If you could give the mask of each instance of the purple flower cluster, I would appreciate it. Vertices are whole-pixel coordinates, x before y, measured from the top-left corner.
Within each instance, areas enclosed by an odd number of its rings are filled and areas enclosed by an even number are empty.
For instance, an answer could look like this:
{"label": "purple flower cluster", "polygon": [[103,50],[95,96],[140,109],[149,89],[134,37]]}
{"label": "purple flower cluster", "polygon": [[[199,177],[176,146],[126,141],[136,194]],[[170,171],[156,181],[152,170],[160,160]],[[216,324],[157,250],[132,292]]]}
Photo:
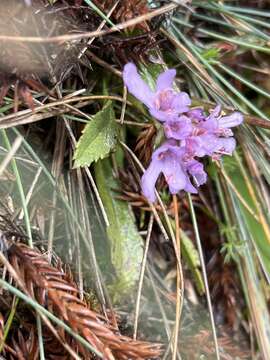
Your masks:
{"label": "purple flower cluster", "polygon": [[228,116],[221,116],[221,106],[219,105],[206,117],[202,108],[190,109],[191,100],[188,94],[184,92],[176,92],[173,87],[173,83],[177,72],[173,69],[167,70],[158,76],[154,92],[146,84],[139,74],[136,67],[133,63],[129,63],[124,66],[123,76],[124,82],[130,93],[147,106],[151,115],[163,123],[165,135],[167,139],[158,149],[154,151],[150,165],[142,177],[142,191],[145,196],[150,202],[154,202],[156,198],[155,193],[155,184],[160,174],[163,173],[171,193],[175,194],[182,190],[192,193],[197,193],[197,187],[205,183],[207,179],[207,175],[203,168],[203,164],[196,159],[207,156],[217,160],[224,154],[231,155],[235,148],[236,144],[231,128],[241,124],[243,120],[242,114],[238,112],[234,112]]}

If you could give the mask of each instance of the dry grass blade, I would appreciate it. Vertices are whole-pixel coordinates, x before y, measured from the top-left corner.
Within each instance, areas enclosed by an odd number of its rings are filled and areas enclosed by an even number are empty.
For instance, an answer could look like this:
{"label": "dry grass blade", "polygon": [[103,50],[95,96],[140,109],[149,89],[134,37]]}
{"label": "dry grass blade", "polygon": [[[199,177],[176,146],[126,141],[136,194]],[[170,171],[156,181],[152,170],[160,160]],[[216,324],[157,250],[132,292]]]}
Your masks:
{"label": "dry grass blade", "polygon": [[[123,101],[121,97],[100,95],[101,96],[82,96],[70,98],[64,98],[58,101],[54,101],[44,105],[35,108],[35,111],[33,112],[29,110],[24,110],[5,116],[0,119],[0,128],[7,128],[15,126],[20,125],[31,123],[36,121],[40,121],[44,119],[62,114],[66,112],[70,112],[70,107],[69,109],[68,104],[75,102],[80,102],[75,106],[78,108],[88,105],[91,101],[98,100],[108,99],[119,101]],[[63,109],[59,109],[54,111],[54,110],[50,108],[62,106],[60,105],[67,105],[67,107]],[[39,111],[43,113],[39,114]]]}
{"label": "dry grass blade", "polygon": [[[160,346],[140,341],[135,341],[128,337],[120,335],[117,329],[107,322],[105,317],[90,309],[86,302],[80,300],[78,287],[73,281],[69,274],[64,271],[60,264],[56,267],[50,265],[47,255],[43,254],[38,249],[32,249],[21,243],[11,245],[8,251],[9,260],[17,274],[20,274],[20,279],[27,291],[34,298],[43,306],[45,306],[62,319],[77,333],[84,337],[96,350],[103,354],[103,358],[108,360],[115,359],[123,360],[132,359],[139,359],[156,358],[160,353]],[[79,354],[88,358],[91,356],[81,345],[77,344]]]}
{"label": "dry grass blade", "polygon": [[139,158],[144,164],[149,163],[152,154],[153,144],[156,133],[156,129],[154,125],[146,125],[145,128],[140,133],[137,140],[136,149],[135,147],[135,152],[139,154]]}

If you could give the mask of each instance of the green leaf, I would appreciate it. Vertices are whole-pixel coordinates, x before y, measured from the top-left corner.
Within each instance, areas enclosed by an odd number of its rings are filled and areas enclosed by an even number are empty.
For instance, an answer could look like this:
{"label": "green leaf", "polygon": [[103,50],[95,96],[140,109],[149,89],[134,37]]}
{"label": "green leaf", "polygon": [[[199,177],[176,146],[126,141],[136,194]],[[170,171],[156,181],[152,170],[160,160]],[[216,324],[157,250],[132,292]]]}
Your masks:
{"label": "green leaf", "polygon": [[76,149],[74,156],[75,163],[73,167],[88,166],[93,162],[106,157],[116,144],[117,140],[118,128],[113,109],[112,104],[109,100],[103,109],[93,116],[93,118],[86,126],[83,131],[82,135],[79,140]]}
{"label": "green leaf", "polygon": [[111,261],[114,267],[116,273],[117,279],[111,288],[115,301],[124,295],[128,294],[139,279],[140,270],[143,254],[143,242],[141,237],[138,232],[135,222],[134,215],[127,202],[121,201],[115,197],[117,196],[114,190],[119,189],[120,185],[113,176],[113,170],[109,159],[105,159],[95,164],[95,173],[96,181],[101,198],[107,214],[110,226],[107,229],[107,233],[110,244],[111,256]]}

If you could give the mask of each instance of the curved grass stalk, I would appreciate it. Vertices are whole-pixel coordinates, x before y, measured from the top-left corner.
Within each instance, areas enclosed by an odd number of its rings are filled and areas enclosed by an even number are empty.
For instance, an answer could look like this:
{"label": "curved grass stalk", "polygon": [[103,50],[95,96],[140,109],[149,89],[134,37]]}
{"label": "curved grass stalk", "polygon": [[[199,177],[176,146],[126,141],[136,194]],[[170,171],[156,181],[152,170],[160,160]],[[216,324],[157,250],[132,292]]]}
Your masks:
{"label": "curved grass stalk", "polygon": [[[270,17],[270,14],[266,12],[255,9],[254,8],[244,7],[233,6],[225,5],[220,6],[220,4],[219,3],[218,6],[215,6],[217,10],[221,9],[228,10],[235,12],[243,13],[247,14],[251,14],[253,16]],[[202,4],[203,7],[203,3],[199,3]],[[214,9],[214,7],[211,8]]]}
{"label": "curved grass stalk", "polygon": [[258,215],[258,219],[264,231],[270,246],[270,230],[269,225],[266,220],[262,211],[261,206],[258,200],[253,187],[250,181],[249,177],[239,156],[236,152],[234,156],[239,166],[240,170],[243,175],[245,181],[250,195],[253,200]]}

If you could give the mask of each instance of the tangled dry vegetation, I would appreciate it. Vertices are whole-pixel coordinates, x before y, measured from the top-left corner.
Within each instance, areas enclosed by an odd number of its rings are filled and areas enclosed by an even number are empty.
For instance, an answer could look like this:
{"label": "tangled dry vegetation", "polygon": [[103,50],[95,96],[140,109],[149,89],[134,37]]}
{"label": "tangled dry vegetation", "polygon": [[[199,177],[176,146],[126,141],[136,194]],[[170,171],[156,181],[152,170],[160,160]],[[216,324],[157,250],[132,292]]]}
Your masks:
{"label": "tangled dry vegetation", "polygon": [[[160,141],[160,128],[149,117],[141,105],[128,96],[121,79],[123,66],[130,61],[142,65],[142,71],[148,80],[167,64],[174,64],[182,75],[176,83],[191,94],[194,104],[210,108],[217,99],[225,99],[223,105],[226,112],[237,106],[231,99],[242,90],[249,95],[239,78],[233,78],[231,92],[225,93],[221,77],[211,74],[211,66],[236,66],[252,62],[254,69],[267,60],[268,52],[259,53],[261,44],[249,51],[233,36],[231,42],[210,33],[227,21],[225,28],[234,31],[234,23],[241,28],[235,34],[241,37],[249,20],[234,17],[226,7],[219,24],[209,25],[212,12],[216,5],[190,1],[102,0],[2,0],[0,7],[0,126],[2,140],[0,146],[0,260],[1,264],[0,325],[0,354],[6,359],[32,360],[39,359],[103,359],[108,360],[153,359],[193,359],[219,357],[226,360],[259,358],[268,353],[267,337],[261,316],[270,300],[265,279],[268,267],[261,266],[261,256],[254,260],[257,277],[251,278],[245,264],[242,243],[245,226],[250,217],[260,225],[259,238],[269,238],[269,227],[261,200],[268,199],[267,174],[263,177],[250,146],[258,146],[258,158],[266,169],[266,159],[270,152],[262,131],[269,131],[269,122],[254,106],[245,111],[245,129],[237,134],[240,145],[239,157],[221,167],[209,165],[209,182],[199,194],[188,198],[182,193],[173,198],[168,195],[164,178],[156,184],[162,198],[152,206],[141,193],[140,180],[143,168],[149,164],[153,150]],[[103,168],[97,164],[74,168],[74,151],[86,125],[104,109],[105,101],[114,101],[115,122],[118,126],[118,145]],[[251,285],[262,281],[264,306],[259,310],[246,294],[260,294]],[[207,311],[207,301],[202,300],[208,288],[211,294],[213,322],[200,315]],[[208,282],[203,277],[204,264],[196,246],[198,237],[202,238]],[[185,291],[179,342],[172,329],[180,326],[180,295]],[[172,31],[182,18],[183,36]],[[130,237],[139,241],[134,248],[124,241]],[[265,98],[258,101],[262,109],[268,108]],[[143,323],[138,332],[139,304]],[[121,234],[119,227],[130,226],[127,233]],[[259,70],[258,83],[266,86]],[[252,189],[256,182],[259,201]],[[252,253],[263,251],[260,243]],[[136,314],[131,317],[130,303]],[[209,31],[200,26],[210,25]],[[206,46],[214,41],[213,49]],[[252,172],[253,186],[249,181]],[[137,294],[131,292],[135,285]],[[216,332],[210,327],[216,324]],[[123,245],[117,242],[122,237]]]}
{"label": "tangled dry vegetation", "polygon": [[[19,289],[31,299],[49,311],[81,338],[76,340],[69,332],[49,319],[44,314],[40,315],[45,325],[42,332],[44,348],[46,359],[65,359],[81,357],[85,359],[96,358],[97,354],[104,359],[142,359],[157,358],[161,353],[161,345],[135,340],[121,334],[115,314],[108,310],[103,311],[92,309],[92,304],[77,286],[68,267],[64,266],[58,257],[51,258],[43,248],[29,247],[23,230],[10,223],[10,214],[2,218],[1,247],[3,257],[2,275],[10,284]],[[48,112],[38,113],[37,107],[43,108],[42,103],[48,98],[49,104],[63,98],[59,90],[64,82],[72,81],[74,90],[84,86],[93,86],[87,79],[93,57],[99,56],[105,58],[103,50],[106,46],[106,57],[114,56],[114,61],[124,62],[134,44],[138,47],[138,57],[141,45],[150,36],[146,34],[129,42],[117,35],[112,35],[93,41],[93,38],[66,43],[59,42],[46,44],[3,41],[1,45],[0,80],[1,85],[0,100],[2,104],[7,94],[12,94],[12,106],[10,127],[13,121],[22,124],[51,117],[68,112],[77,114],[80,108],[91,104],[92,100],[79,101],[76,106],[62,107],[62,101],[59,102],[60,108],[53,106]],[[56,37],[62,34],[75,34],[79,32],[94,31],[108,28],[97,13],[81,1],[58,1],[51,7],[47,1],[33,1],[31,8],[19,1],[13,0],[1,2],[0,33],[14,37]],[[1,295],[1,351],[6,359],[39,359],[39,341],[35,313],[31,308],[11,294],[6,288]],[[112,21],[123,22],[148,12],[148,8],[145,1],[133,2],[126,1],[113,12]],[[112,11],[115,7],[112,1],[97,4],[104,11]],[[7,319],[11,319],[11,328],[7,330]],[[138,27],[145,28],[147,23],[139,23]],[[33,113],[25,112],[22,107],[29,108]],[[35,95],[39,93],[43,94],[43,98]],[[14,318],[10,318],[12,311]]]}

